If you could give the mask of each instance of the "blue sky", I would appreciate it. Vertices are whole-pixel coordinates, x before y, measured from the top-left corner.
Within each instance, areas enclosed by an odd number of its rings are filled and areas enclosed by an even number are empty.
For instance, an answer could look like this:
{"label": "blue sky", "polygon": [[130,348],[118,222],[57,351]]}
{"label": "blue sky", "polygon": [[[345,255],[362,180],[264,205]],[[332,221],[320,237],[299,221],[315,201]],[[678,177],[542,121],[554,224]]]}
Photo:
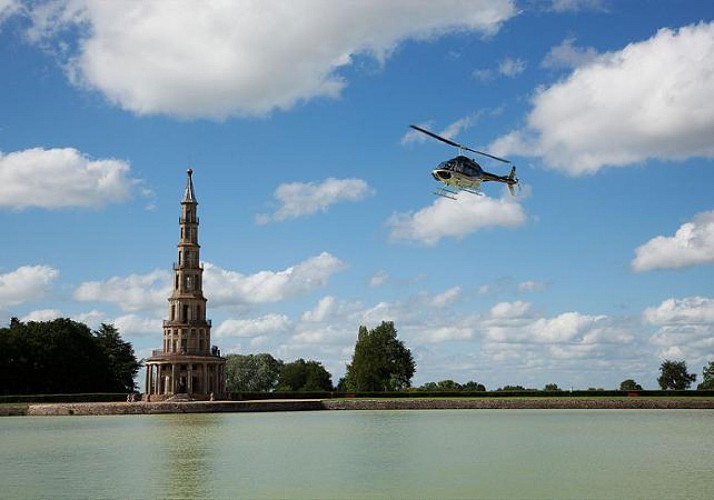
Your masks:
{"label": "blue sky", "polygon": [[[161,346],[161,320],[167,317],[172,263],[176,260],[180,206],[188,166],[192,167],[201,223],[199,236],[213,340],[225,354],[268,352],[287,362],[300,357],[322,361],[337,383],[351,357],[359,326],[391,320],[418,363],[414,385],[446,379],[483,382],[490,390],[505,385],[616,388],[627,377],[653,389],[662,359],[683,359],[694,374],[714,358],[714,145],[714,5],[706,1],[492,0],[327,2],[317,0],[216,2],[0,1],[0,222],[4,233],[0,265],[0,317],[35,321],[67,316],[95,327],[112,321],[142,358]],[[433,196],[432,167],[458,153],[452,147],[411,131],[409,124],[418,124],[460,143],[511,159],[517,166],[522,189],[514,198],[500,185],[483,185],[484,197],[462,193],[456,201]],[[479,158],[485,169],[505,175],[508,166]]]}

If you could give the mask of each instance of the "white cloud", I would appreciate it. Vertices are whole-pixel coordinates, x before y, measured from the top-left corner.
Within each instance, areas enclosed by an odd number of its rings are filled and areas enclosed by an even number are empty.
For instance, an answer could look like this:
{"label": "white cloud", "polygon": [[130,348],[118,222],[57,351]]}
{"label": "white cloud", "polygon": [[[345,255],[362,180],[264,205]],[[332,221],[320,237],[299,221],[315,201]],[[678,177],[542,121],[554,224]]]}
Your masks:
{"label": "white cloud", "polygon": [[710,211],[696,214],[692,221],[684,224],[678,229],[672,237],[658,236],[635,249],[636,256],[631,265],[633,270],[639,272],[660,269],[667,269],[680,268],[698,265],[714,263],[714,211]]}
{"label": "white cloud", "polygon": [[499,74],[511,78],[513,78],[521,74],[525,70],[527,65],[526,62],[519,58],[513,58],[507,57],[499,63],[498,70]]}
{"label": "white cloud", "polygon": [[550,7],[550,9],[556,12],[575,12],[583,10],[604,10],[603,0],[552,0]]}
{"label": "white cloud", "polygon": [[370,286],[374,287],[378,287],[384,285],[389,280],[389,276],[387,272],[383,270],[380,270],[371,277],[369,282]]}
{"label": "white cloud", "polygon": [[21,11],[21,3],[17,0],[0,0],[0,28],[4,20],[17,13]]}
{"label": "white cloud", "polygon": [[659,327],[649,341],[658,348],[660,357],[664,359],[682,359],[695,363],[704,363],[711,360],[714,349],[714,299],[703,297],[689,297],[680,299],[669,299],[664,301],[658,306],[646,309],[643,314],[643,321]]}
{"label": "white cloud", "polygon": [[437,198],[431,206],[422,209],[415,213],[400,213],[394,214],[388,219],[387,224],[390,228],[390,239],[394,241],[413,241],[429,245],[435,245],[441,238],[450,237],[459,239],[481,229],[496,226],[515,227],[525,223],[525,215],[520,204],[510,198],[497,199],[486,196],[476,196],[469,193],[461,193],[456,200]]}
{"label": "white cloud", "polygon": [[127,336],[152,336],[159,342],[163,331],[163,322],[161,319],[141,317],[135,314],[122,315],[110,321],[104,321],[104,323],[109,323],[113,324],[124,338]]}
{"label": "white cloud", "polygon": [[45,295],[59,275],[59,271],[47,265],[36,265],[34,266],[22,266],[11,272],[4,274],[0,274],[0,308],[5,308],[34,300],[40,298]]}
{"label": "white cloud", "polygon": [[273,215],[261,214],[256,217],[257,224],[264,224],[273,221],[279,221],[312,215],[319,211],[326,212],[329,207],[334,204],[347,201],[358,201],[373,194],[374,190],[364,181],[360,179],[341,179],[329,178],[319,183],[293,183],[283,184],[278,187],[274,194],[275,199],[282,205]]}
{"label": "white cloud", "polygon": [[457,286],[449,289],[432,297],[429,304],[433,307],[441,308],[449,305],[458,299],[461,293],[461,287]]}
{"label": "white cloud", "polygon": [[521,282],[517,284],[517,290],[520,292],[534,292],[543,290],[546,286],[545,283],[529,280],[527,281]]}
{"label": "white cloud", "polygon": [[272,335],[286,331],[290,327],[291,323],[287,316],[278,314],[270,314],[256,318],[243,320],[229,319],[224,321],[214,330],[216,337],[220,338],[233,337],[241,337],[246,338],[263,337]]}
{"label": "white cloud", "polygon": [[301,321],[306,322],[321,322],[326,320],[335,309],[336,305],[336,299],[331,296],[326,296],[319,300],[318,303],[314,309],[303,313],[301,317]]}
{"label": "white cloud", "polygon": [[56,309],[44,309],[32,311],[28,314],[20,319],[21,322],[30,322],[28,321],[42,322],[51,321],[55,319],[64,317],[60,311]]}
{"label": "white cloud", "polygon": [[139,181],[128,176],[130,167],[127,162],[113,159],[93,160],[73,148],[53,149],[35,148],[6,154],[0,153],[0,177],[3,181],[0,185],[0,206],[16,209],[31,207],[49,208],[84,207],[100,207],[130,198],[134,187]]}
{"label": "white cloud", "polygon": [[[239,273],[222,269],[208,262],[204,263],[203,288],[213,307],[275,302],[303,295],[325,285],[332,275],[346,268],[344,263],[328,253],[319,254],[282,271],[262,271],[252,275],[243,275]],[[167,300],[172,290],[171,272],[160,270],[156,270],[143,275],[133,274],[126,277],[113,277],[105,281],[84,282],[79,285],[73,295],[75,300],[86,302],[102,302],[115,303],[124,311],[136,312],[141,310],[168,311]]]}
{"label": "white cloud", "polygon": [[317,255],[282,271],[262,271],[252,275],[247,275],[219,268],[209,263],[204,263],[204,289],[212,304],[222,306],[229,305],[266,303],[279,301],[307,294],[326,284],[332,275],[345,269],[345,264],[337,258],[326,252]]}
{"label": "white cloud", "polygon": [[116,303],[122,310],[133,311],[168,308],[167,300],[171,292],[171,276],[168,271],[157,270],[144,275],[132,274],[127,277],[113,277],[106,281],[99,281],[85,282],[79,285],[74,293],[74,300],[89,302],[107,302]]}
{"label": "white cloud", "polygon": [[619,51],[603,54],[572,72],[568,78],[538,92],[533,99],[533,107],[527,119],[528,126],[498,139],[489,148],[497,155],[517,154],[541,156],[547,166],[573,175],[592,174],[604,166],[623,167],[654,158],[679,161],[694,156],[714,158],[714,146],[711,141],[714,131],[714,101],[711,96],[714,85],[714,23],[701,23],[676,30],[662,29],[646,41],[631,44]]}
{"label": "white cloud", "polygon": [[262,115],[276,109],[287,110],[299,103],[323,96],[335,99],[347,84],[339,69],[350,65],[357,56],[369,56],[383,64],[398,44],[408,39],[425,40],[456,31],[473,31],[487,35],[495,33],[504,22],[517,13],[512,0],[451,0],[439,2],[405,0],[346,2],[327,2],[319,0],[212,2],[178,0],[167,2],[103,2],[77,0],[56,4],[65,10],[48,15],[46,5],[35,8],[31,31],[35,39],[55,41],[63,25],[84,24],[76,52],[67,54],[65,62],[72,80],[82,86],[100,91],[111,101],[136,114],[165,114],[187,118],[205,117],[221,119],[231,116]]}
{"label": "white cloud", "polygon": [[514,78],[524,72],[528,64],[523,59],[507,57],[500,61],[496,69],[477,69],[472,72],[472,75],[475,79],[486,82],[494,79],[498,76],[503,76],[509,78]]}
{"label": "white cloud", "polygon": [[595,49],[591,47],[583,48],[575,46],[575,38],[567,38],[559,45],[552,47],[540,65],[546,68],[575,68],[589,64],[596,59],[599,55]]}

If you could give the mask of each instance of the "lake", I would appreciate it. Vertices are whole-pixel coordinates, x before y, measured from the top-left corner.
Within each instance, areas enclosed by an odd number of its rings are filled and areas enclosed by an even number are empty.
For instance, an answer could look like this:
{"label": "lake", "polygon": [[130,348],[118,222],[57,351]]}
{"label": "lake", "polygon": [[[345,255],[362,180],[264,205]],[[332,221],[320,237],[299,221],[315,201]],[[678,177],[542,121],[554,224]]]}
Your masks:
{"label": "lake", "polygon": [[393,411],[329,411],[269,413],[234,413],[75,417],[6,417],[0,419],[0,498],[183,498],[187,499],[288,498],[711,498],[714,491],[714,410],[397,410]]}

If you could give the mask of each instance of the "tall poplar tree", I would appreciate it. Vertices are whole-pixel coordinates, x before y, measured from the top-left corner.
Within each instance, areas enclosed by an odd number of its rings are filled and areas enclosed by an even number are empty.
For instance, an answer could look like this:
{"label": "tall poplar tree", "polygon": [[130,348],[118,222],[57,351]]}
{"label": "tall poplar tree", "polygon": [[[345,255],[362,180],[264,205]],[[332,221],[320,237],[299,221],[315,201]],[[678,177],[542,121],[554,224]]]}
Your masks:
{"label": "tall poplar tree", "polygon": [[376,328],[369,330],[364,326],[359,327],[358,336],[352,361],[348,366],[343,386],[349,391],[362,392],[375,392],[398,391],[410,387],[416,366],[410,351],[403,342],[397,339],[397,332],[393,322],[384,321]]}

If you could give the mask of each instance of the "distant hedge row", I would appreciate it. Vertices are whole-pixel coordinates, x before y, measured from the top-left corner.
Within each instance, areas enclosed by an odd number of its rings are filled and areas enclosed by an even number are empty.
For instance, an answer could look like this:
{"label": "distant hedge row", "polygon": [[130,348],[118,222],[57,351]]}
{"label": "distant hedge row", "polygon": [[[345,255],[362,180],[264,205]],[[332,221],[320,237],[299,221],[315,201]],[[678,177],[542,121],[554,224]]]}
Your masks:
{"label": "distant hedge row", "polygon": [[[714,398],[714,390],[647,390],[637,391],[599,390],[582,390],[578,391],[516,391],[434,392],[416,391],[349,393],[343,392],[245,392],[229,394],[227,399],[235,401],[287,399],[349,399],[353,398],[376,399],[403,399],[448,398],[456,399],[473,398],[608,398],[619,397],[696,398]],[[8,395],[0,395],[0,403],[66,403],[89,402],[120,402],[126,400],[127,393],[87,393],[83,394]]]}
{"label": "distant hedge row", "polygon": [[90,402],[114,402],[125,401],[127,397],[127,393],[80,393],[78,394],[50,394],[28,395],[0,395],[0,403],[67,403]]}
{"label": "distant hedge row", "polygon": [[245,392],[229,394],[228,399],[239,401],[244,400],[285,399],[330,399],[353,398],[394,399],[447,398],[515,398],[525,397],[532,398],[565,398],[638,397],[714,397],[714,391],[706,390],[653,390],[631,391],[607,390],[579,390],[577,391],[484,391],[466,392],[462,391],[450,392],[407,391],[393,392],[373,392],[357,393],[335,392]]}

